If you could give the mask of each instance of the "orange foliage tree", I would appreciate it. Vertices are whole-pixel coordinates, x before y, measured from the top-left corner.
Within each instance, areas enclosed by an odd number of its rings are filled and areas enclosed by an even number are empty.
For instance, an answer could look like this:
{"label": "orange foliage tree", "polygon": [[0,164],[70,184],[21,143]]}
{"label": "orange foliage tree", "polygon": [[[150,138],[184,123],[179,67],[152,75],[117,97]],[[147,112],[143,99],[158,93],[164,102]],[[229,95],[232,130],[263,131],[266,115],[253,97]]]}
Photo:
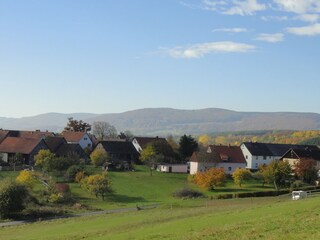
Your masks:
{"label": "orange foliage tree", "polygon": [[196,173],[193,179],[196,184],[201,187],[209,190],[213,190],[218,186],[222,186],[225,182],[226,178],[226,174],[223,168],[210,168],[210,169],[204,172],[200,172]]}

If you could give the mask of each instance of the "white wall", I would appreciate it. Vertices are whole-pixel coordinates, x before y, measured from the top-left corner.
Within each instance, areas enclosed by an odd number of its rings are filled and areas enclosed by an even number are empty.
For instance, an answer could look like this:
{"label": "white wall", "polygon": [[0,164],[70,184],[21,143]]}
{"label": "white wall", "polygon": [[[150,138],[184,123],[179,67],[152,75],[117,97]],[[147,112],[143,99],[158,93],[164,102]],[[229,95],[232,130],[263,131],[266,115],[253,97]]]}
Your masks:
{"label": "white wall", "polygon": [[231,174],[238,168],[242,168],[242,169],[246,168],[246,164],[244,163],[234,163],[222,162],[224,163],[219,163],[217,164],[217,168],[223,168],[227,174]]}
{"label": "white wall", "polygon": [[8,162],[8,154],[6,153],[0,153],[1,156],[3,161],[6,162]]}
{"label": "white wall", "polygon": [[159,171],[164,172],[169,172],[171,166],[171,172],[174,173],[187,173],[188,169],[188,165],[186,164],[167,164],[165,165],[159,165],[158,168],[159,166]]}
{"label": "white wall", "polygon": [[143,150],[142,149],[137,140],[134,138],[132,142],[134,146],[139,153]]}
{"label": "white wall", "polygon": [[83,149],[87,149],[85,148],[89,147],[91,148],[92,146],[92,142],[90,138],[86,133],[80,141],[79,140],[79,144],[82,148]]}
{"label": "white wall", "polygon": [[230,163],[226,162],[216,163],[200,162],[202,163],[196,162],[190,162],[190,174],[194,174],[198,172],[202,172],[214,167],[215,168],[223,168],[227,174],[231,174],[238,168],[246,168],[246,164],[244,163]]}

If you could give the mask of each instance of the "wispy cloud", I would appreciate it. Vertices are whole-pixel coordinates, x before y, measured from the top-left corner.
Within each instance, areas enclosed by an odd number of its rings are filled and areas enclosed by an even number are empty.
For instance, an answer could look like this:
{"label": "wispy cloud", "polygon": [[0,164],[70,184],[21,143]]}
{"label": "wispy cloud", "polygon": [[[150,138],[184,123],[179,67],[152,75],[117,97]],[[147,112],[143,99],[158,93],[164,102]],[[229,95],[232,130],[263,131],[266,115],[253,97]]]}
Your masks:
{"label": "wispy cloud", "polygon": [[266,5],[264,4],[260,4],[256,1],[258,0],[248,0],[244,1],[233,1],[234,6],[224,12],[224,14],[231,15],[243,15],[241,16],[248,15],[253,15],[255,12],[264,10],[266,9]]}
{"label": "wispy cloud", "polygon": [[220,28],[212,30],[212,32],[224,32],[239,33],[248,32],[248,29],[244,28]]}
{"label": "wispy cloud", "polygon": [[317,23],[312,25],[301,27],[296,27],[288,28],[286,29],[289,33],[302,36],[311,36],[320,35],[320,23]]}
{"label": "wispy cloud", "polygon": [[281,10],[298,14],[304,14],[312,12],[316,13],[317,11],[319,14],[320,10],[320,1],[318,0],[273,0]]}
{"label": "wispy cloud", "polygon": [[301,14],[303,15],[299,15],[294,19],[296,19],[307,22],[314,23],[318,21],[319,19],[319,15],[317,14]]}
{"label": "wispy cloud", "polygon": [[174,58],[200,58],[208,54],[215,53],[243,53],[253,51],[255,48],[255,46],[242,43],[240,43],[227,41],[225,42],[213,42],[197,44],[186,47],[181,47],[181,46],[169,49],[166,48],[161,50],[161,52],[166,54]]}
{"label": "wispy cloud", "polygon": [[262,15],[261,20],[266,21],[287,21],[289,20],[288,16],[263,16]]}
{"label": "wispy cloud", "polygon": [[255,39],[256,40],[268,42],[273,43],[280,42],[284,40],[284,35],[283,33],[279,33],[271,34],[261,33],[263,34],[259,34]]}

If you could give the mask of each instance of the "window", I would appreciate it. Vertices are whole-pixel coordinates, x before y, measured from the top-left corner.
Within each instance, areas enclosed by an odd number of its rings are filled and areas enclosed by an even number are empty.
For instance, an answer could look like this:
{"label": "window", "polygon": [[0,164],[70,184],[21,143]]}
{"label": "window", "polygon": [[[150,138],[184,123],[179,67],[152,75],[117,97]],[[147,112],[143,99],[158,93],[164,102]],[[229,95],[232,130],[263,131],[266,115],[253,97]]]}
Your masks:
{"label": "window", "polygon": [[246,155],[245,158],[248,159],[248,155]]}
{"label": "window", "polygon": [[258,158],[260,157],[256,156],[256,160],[258,160]]}
{"label": "window", "polygon": [[228,167],[228,171],[231,171],[232,169],[232,167]]}
{"label": "window", "polygon": [[84,140],[88,140],[87,136],[86,138],[85,136]]}
{"label": "window", "polygon": [[263,156],[263,160],[266,160],[267,158],[267,156]]}
{"label": "window", "polygon": [[256,170],[258,167],[258,163],[256,163],[255,166]]}

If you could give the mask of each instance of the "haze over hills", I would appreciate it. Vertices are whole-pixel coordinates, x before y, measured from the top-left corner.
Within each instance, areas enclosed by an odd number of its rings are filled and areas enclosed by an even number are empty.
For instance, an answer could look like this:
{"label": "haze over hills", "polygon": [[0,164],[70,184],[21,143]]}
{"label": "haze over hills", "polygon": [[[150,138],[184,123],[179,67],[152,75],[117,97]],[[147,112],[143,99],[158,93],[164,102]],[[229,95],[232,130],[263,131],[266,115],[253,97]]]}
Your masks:
{"label": "haze over hills", "polygon": [[154,135],[165,136],[169,134],[198,134],[227,131],[258,130],[313,130],[320,129],[320,114],[314,113],[278,112],[240,112],[223,109],[211,108],[196,110],[180,110],[168,108],[149,108],[145,109],[141,109],[120,113],[102,114],[80,113],[69,114],[55,113],[48,113],[30,117],[14,118],[0,118],[0,128],[6,129],[33,130],[37,129],[58,132],[62,130],[70,117],[90,123],[97,121],[106,121],[115,126],[118,131],[130,130],[137,135]]}

